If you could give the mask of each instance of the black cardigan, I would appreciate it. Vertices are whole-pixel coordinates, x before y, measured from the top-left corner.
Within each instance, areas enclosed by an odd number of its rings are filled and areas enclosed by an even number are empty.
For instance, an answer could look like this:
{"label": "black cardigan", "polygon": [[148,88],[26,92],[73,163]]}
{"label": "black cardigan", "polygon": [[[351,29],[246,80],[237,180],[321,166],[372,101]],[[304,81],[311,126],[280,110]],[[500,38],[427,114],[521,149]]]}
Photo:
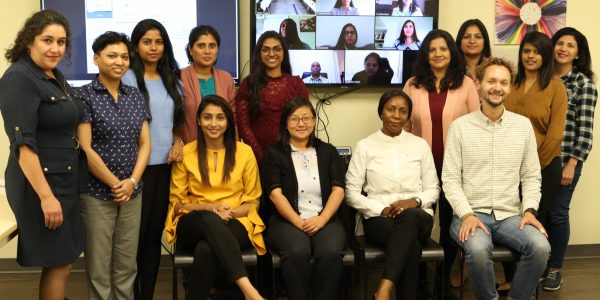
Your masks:
{"label": "black cardigan", "polygon": [[[287,149],[280,146],[274,146],[266,151],[262,160],[261,177],[263,188],[263,193],[266,199],[270,199],[269,196],[272,191],[277,188],[281,188],[284,196],[288,199],[293,209],[299,214],[298,203],[298,183],[291,155],[291,150],[288,146]],[[325,207],[334,185],[345,189],[345,164],[334,146],[316,139],[314,146],[316,150],[319,174],[323,208]],[[278,214],[277,210],[273,210]]]}

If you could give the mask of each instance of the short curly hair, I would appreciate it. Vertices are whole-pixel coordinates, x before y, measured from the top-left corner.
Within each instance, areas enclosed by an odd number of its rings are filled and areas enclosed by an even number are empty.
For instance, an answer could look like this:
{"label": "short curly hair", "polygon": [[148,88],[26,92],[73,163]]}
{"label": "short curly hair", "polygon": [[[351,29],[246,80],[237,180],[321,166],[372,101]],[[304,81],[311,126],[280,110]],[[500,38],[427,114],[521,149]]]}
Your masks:
{"label": "short curly hair", "polygon": [[49,9],[37,12],[27,19],[24,25],[17,35],[12,46],[5,51],[5,57],[10,63],[14,63],[23,56],[28,53],[28,45],[32,44],[36,36],[40,35],[48,25],[60,25],[65,29],[66,37],[65,59],[68,63],[70,57],[72,44],[72,37],[68,20],[61,14],[53,10]]}

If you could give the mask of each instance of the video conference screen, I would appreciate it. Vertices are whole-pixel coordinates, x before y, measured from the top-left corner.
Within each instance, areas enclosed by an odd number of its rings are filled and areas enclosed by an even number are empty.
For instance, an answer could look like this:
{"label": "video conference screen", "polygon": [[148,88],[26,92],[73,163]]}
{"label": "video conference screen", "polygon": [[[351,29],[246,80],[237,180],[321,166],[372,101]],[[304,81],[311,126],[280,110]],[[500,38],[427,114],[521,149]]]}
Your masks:
{"label": "video conference screen", "polygon": [[[323,85],[366,85],[379,86],[403,84],[412,74],[413,65],[422,41],[431,30],[437,27],[438,0],[271,0],[254,0],[254,29],[255,37],[253,47],[262,33],[271,30],[279,32],[284,38],[289,51],[293,74],[301,77],[306,84]],[[343,7],[348,2],[349,8]]]}
{"label": "video conference screen", "polygon": [[131,35],[132,30],[139,21],[149,18],[155,19],[163,24],[167,31],[172,43],[176,59],[181,69],[189,65],[188,59],[185,53],[185,46],[188,42],[189,32],[198,25],[203,24],[211,25],[218,31],[221,38],[217,67],[230,72],[234,79],[238,80],[239,53],[238,0],[177,0],[163,1],[129,0],[118,1],[108,0],[41,0],[41,9],[53,9],[63,14],[69,20],[73,38],[71,63],[67,64],[64,59],[59,67],[71,84],[76,86],[84,84],[93,79],[98,70],[93,61],[93,53],[91,46],[95,38],[106,31],[116,31]]}

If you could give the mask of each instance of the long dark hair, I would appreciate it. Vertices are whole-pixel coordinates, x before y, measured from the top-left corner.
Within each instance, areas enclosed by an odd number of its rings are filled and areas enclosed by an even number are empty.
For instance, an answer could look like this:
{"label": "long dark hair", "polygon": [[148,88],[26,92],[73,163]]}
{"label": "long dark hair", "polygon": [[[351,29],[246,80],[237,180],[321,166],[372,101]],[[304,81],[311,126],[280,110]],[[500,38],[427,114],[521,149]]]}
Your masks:
{"label": "long dark hair", "polygon": [[292,19],[288,18],[283,20],[280,24],[279,31],[281,35],[281,25],[285,23],[286,25],[284,41],[288,49],[306,49],[304,44],[299,37],[298,32],[298,28],[296,22]]}
{"label": "long dark hair", "polygon": [[406,25],[409,22],[413,24],[413,34],[411,37],[413,40],[413,42],[420,42],[420,41],[417,36],[417,33],[415,23],[411,20],[406,20],[403,24],[401,28],[401,32],[399,37],[398,39],[400,42],[400,44],[405,44],[406,42],[406,36],[404,32],[404,28]]}
{"label": "long dark hair", "polygon": [[[338,8],[342,7],[342,3],[341,0],[337,0],[334,6],[334,8]],[[353,2],[352,0],[351,0],[349,6],[350,7],[354,7]]]}
{"label": "long dark hair", "polygon": [[131,53],[131,67],[135,75],[138,88],[144,97],[146,104],[149,110],[149,100],[150,96],[147,89],[144,78],[145,69],[144,64],[137,50],[141,38],[150,30],[158,30],[163,40],[164,50],[162,55],[157,64],[157,71],[168,94],[172,99],[174,103],[174,115],[173,130],[183,124],[184,114],[182,93],[182,87],[179,80],[180,70],[177,62],[174,56],[172,44],[165,28],[161,23],[153,19],[146,19],[139,22],[134,28],[131,35],[131,47],[133,50]]}
{"label": "long dark hair", "polygon": [[573,67],[575,67],[577,71],[582,73],[593,82],[595,77],[591,67],[591,56],[587,39],[581,32],[576,29],[572,27],[564,27],[556,32],[551,39],[554,47],[558,41],[562,36],[569,35],[573,36],[577,44],[578,49],[577,54],[578,58],[573,61]]}
{"label": "long dark hair", "polygon": [[445,75],[440,81],[440,90],[450,90],[459,88],[462,85],[466,69],[464,62],[458,51],[458,48],[452,37],[447,31],[436,29],[428,33],[424,40],[422,45],[418,52],[417,58],[417,62],[415,65],[415,78],[410,84],[418,88],[423,87],[429,91],[432,91],[436,89],[435,85],[436,79],[429,63],[428,54],[431,41],[437,38],[443,38],[447,45],[451,55],[450,62]]}
{"label": "long dark hair", "polygon": [[224,134],[225,156],[224,161],[222,183],[228,182],[231,178],[231,173],[235,166],[236,141],[235,122],[233,112],[227,101],[218,95],[208,95],[203,97],[198,109],[196,119],[198,124],[197,127],[197,146],[199,170],[203,186],[211,187],[208,171],[207,154],[207,146],[203,131],[199,123],[201,118],[202,113],[208,105],[214,105],[220,107],[223,111],[227,120],[227,127]]}
{"label": "long dark hair", "polygon": [[485,59],[491,57],[491,52],[490,39],[486,28],[484,24],[478,19],[469,19],[464,22],[459,29],[456,37],[456,41],[459,53],[461,57],[464,57],[464,53],[463,53],[461,45],[463,39],[466,31],[470,26],[474,25],[478,28],[481,33],[484,40],[483,49],[479,59],[478,64],[480,64]]}
{"label": "long dark hair", "polygon": [[[316,116],[316,112],[311,102],[307,99],[303,97],[299,96],[295,96],[288,102],[287,102],[282,111],[280,120],[279,133],[276,144],[280,147],[289,151],[290,147],[290,143],[289,142],[291,137],[287,128],[288,119],[295,111],[301,107],[309,107],[314,119]],[[314,146],[317,139],[315,133],[314,128],[310,135],[306,146],[309,147]]]}
{"label": "long dark hair", "polygon": [[19,59],[25,55],[28,55],[28,45],[32,44],[36,36],[42,33],[46,26],[51,25],[59,25],[64,28],[66,35],[66,39],[64,60],[68,64],[71,53],[72,43],[72,37],[68,20],[61,14],[54,10],[49,9],[37,12],[27,19],[21,30],[17,34],[12,46],[6,50],[4,56],[10,63],[14,63]]}
{"label": "long dark hair", "polygon": [[[217,30],[213,27],[209,25],[199,25],[191,30],[188,39],[188,43],[185,48],[187,59],[190,64],[194,63],[192,54],[190,49],[191,49],[196,41],[203,35],[209,35],[213,37],[217,44],[217,48],[221,47],[220,46],[220,36]],[[215,64],[217,62],[215,59]]]}
{"label": "long dark hair", "polygon": [[284,73],[291,74],[292,72],[288,50],[281,35],[275,31],[265,31],[259,38],[252,54],[251,63],[251,69],[250,74],[247,78],[248,82],[248,95],[247,93],[249,113],[251,117],[255,117],[259,114],[260,92],[266,85],[268,80],[266,73],[266,69],[261,57],[261,50],[266,39],[272,38],[278,40],[281,44],[284,56],[281,65],[281,71]]}
{"label": "long dark hair", "polygon": [[342,28],[336,44],[334,48],[335,49],[337,49],[342,50],[346,48],[344,36],[345,36],[345,33],[346,27],[351,26],[354,30],[356,33],[356,41],[354,45],[351,45],[351,46],[356,48],[356,44],[358,41],[358,32],[355,26],[351,23],[346,23]]}
{"label": "long dark hair", "polygon": [[[418,6],[415,2],[416,1],[412,1],[410,5],[409,6],[409,11],[411,14],[415,12]],[[403,5],[402,1],[398,1],[398,7],[401,12],[403,11]]]}
{"label": "long dark hair", "polygon": [[541,89],[545,89],[549,84],[553,76],[554,69],[553,48],[552,42],[548,36],[543,33],[537,31],[533,31],[526,34],[521,42],[519,49],[518,69],[515,81],[515,86],[520,87],[525,82],[526,76],[522,56],[524,45],[528,43],[534,46],[542,57],[542,65],[537,73],[537,80]]}

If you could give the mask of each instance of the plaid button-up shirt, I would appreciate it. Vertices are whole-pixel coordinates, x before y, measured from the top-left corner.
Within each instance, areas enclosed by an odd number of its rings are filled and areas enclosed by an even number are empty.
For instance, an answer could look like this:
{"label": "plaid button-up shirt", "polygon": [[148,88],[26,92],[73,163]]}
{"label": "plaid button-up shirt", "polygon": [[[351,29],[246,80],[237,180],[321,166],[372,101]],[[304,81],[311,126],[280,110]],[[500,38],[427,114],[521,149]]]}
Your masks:
{"label": "plaid button-up shirt", "polygon": [[563,166],[567,163],[571,156],[582,162],[586,160],[592,146],[594,112],[597,101],[598,95],[596,87],[592,81],[574,68],[570,72],[560,78],[567,88],[568,98],[567,114],[563,140],[561,145],[562,161]]}

